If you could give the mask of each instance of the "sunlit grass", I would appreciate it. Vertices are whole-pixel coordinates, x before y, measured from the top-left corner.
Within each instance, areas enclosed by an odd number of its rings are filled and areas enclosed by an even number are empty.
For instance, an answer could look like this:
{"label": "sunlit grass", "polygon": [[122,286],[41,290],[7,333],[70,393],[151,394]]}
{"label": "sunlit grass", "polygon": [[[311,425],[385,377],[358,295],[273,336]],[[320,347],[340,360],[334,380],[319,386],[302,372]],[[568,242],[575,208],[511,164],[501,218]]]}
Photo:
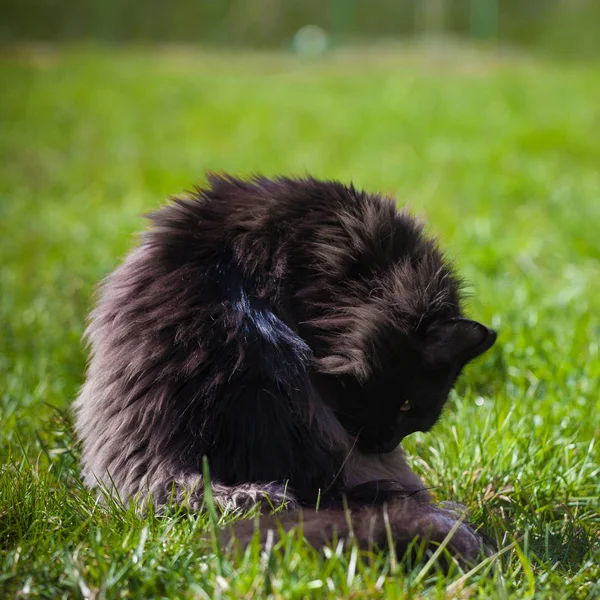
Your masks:
{"label": "sunlit grass", "polygon": [[[599,71],[468,53],[429,56],[418,53],[350,55],[306,62],[275,55],[213,55],[187,50],[164,52],[73,49],[59,52],[6,53],[0,61],[0,596],[62,597],[338,597],[590,597],[600,594],[600,452],[596,441],[600,434],[600,144],[600,78]],[[246,555],[229,558],[214,555],[208,518],[179,514],[168,518],[142,517],[116,503],[101,506],[81,485],[67,408],[82,381],[85,359],[80,341],[93,284],[116,265],[145,223],[138,216],[202,179],[206,168],[243,173],[315,174],[394,194],[423,215],[471,284],[470,314],[500,329],[498,345],[465,373],[443,421],[429,435],[415,435],[406,442],[415,469],[422,474],[438,499],[465,502],[474,518],[499,545],[517,544],[481,571],[464,576],[456,566],[446,575],[377,557],[334,551],[323,557],[292,537],[263,556],[255,546]]]}

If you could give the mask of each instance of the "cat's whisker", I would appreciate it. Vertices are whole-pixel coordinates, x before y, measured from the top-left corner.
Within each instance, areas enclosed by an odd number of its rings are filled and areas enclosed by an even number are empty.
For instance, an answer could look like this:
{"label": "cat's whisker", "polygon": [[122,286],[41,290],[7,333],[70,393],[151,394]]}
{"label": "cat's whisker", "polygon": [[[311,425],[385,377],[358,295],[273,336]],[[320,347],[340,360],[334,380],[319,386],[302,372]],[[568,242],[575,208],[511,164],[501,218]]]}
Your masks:
{"label": "cat's whisker", "polygon": [[333,486],[338,479],[342,474],[347,463],[351,456],[353,451],[354,451],[359,438],[360,432],[354,437],[352,445],[346,454],[341,465],[339,469],[335,474],[330,484],[325,489],[323,493],[327,493]]}

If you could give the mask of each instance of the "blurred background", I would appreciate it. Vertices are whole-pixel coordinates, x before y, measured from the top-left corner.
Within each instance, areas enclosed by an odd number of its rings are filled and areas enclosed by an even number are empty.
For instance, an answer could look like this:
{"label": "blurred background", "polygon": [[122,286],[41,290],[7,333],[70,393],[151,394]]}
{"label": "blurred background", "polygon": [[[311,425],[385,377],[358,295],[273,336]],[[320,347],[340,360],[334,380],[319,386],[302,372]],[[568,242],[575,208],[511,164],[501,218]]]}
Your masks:
{"label": "blurred background", "polygon": [[596,0],[174,0],[170,2],[150,0],[3,0],[0,41],[31,40],[41,41],[92,40],[107,42],[131,41],[146,42],[188,42],[224,46],[279,48],[295,47],[304,50],[318,51],[353,39],[404,38],[426,35],[458,36],[473,39],[487,39],[572,56],[596,56],[600,51],[598,35],[600,19],[600,3]]}
{"label": "blurred background", "polygon": [[[599,0],[52,0],[2,0],[0,22],[0,249],[17,261],[4,267],[4,309],[14,331],[4,343],[31,345],[24,338],[46,321],[44,341],[54,329],[61,339],[68,331],[71,345],[60,343],[58,353],[69,351],[71,358],[59,367],[72,370],[67,397],[71,397],[84,367],[79,340],[94,283],[113,267],[135,240],[131,234],[145,225],[140,215],[162,204],[166,198],[202,182],[206,168],[245,175],[255,172],[332,177],[391,194],[425,215],[478,293],[472,303],[485,321],[521,320],[534,291],[558,306],[578,297],[585,312],[600,253],[597,228],[600,223],[600,148],[596,138],[600,127],[600,4]],[[38,355],[43,340],[29,350]]]}

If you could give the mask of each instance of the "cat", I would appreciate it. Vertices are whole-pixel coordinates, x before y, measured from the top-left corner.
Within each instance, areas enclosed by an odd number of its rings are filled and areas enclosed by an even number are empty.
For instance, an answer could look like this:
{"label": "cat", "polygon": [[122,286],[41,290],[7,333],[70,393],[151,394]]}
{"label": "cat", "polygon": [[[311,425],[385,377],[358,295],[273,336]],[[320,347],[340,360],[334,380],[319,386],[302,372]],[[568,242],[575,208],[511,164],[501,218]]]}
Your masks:
{"label": "cat", "polygon": [[[356,509],[356,525],[381,523],[383,507],[366,516],[361,506],[391,506],[399,548],[415,536],[436,539],[447,534],[456,521],[456,514],[433,504],[425,485],[407,464],[399,442],[414,431],[428,431],[438,419],[450,391],[464,366],[495,344],[496,332],[462,315],[460,280],[433,240],[424,234],[422,224],[408,213],[398,211],[393,200],[330,180],[255,177],[248,180],[210,173],[206,187],[196,189],[190,197],[177,198],[151,216],[153,224],[140,243],[103,283],[85,335],[91,348],[86,380],[75,403],[76,431],[82,445],[84,483],[116,492],[124,501],[152,501],[159,510],[172,501],[199,511],[203,505],[202,460],[207,456],[214,502],[223,509],[247,509],[257,504],[309,509],[319,503],[323,511],[312,514],[313,524],[328,518],[342,532],[341,506]],[[482,542],[469,525],[461,523],[451,543],[455,553],[474,555]]]}

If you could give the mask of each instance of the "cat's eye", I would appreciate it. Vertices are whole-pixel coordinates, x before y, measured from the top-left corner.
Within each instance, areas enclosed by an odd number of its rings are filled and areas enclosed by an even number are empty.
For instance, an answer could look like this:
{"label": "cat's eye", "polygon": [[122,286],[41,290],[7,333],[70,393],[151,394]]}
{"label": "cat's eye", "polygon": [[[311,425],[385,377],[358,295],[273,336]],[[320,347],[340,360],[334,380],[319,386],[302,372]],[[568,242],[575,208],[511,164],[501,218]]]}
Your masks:
{"label": "cat's eye", "polygon": [[411,410],[412,407],[411,406],[410,400],[406,400],[402,406],[400,407],[400,411],[406,412],[407,411]]}

